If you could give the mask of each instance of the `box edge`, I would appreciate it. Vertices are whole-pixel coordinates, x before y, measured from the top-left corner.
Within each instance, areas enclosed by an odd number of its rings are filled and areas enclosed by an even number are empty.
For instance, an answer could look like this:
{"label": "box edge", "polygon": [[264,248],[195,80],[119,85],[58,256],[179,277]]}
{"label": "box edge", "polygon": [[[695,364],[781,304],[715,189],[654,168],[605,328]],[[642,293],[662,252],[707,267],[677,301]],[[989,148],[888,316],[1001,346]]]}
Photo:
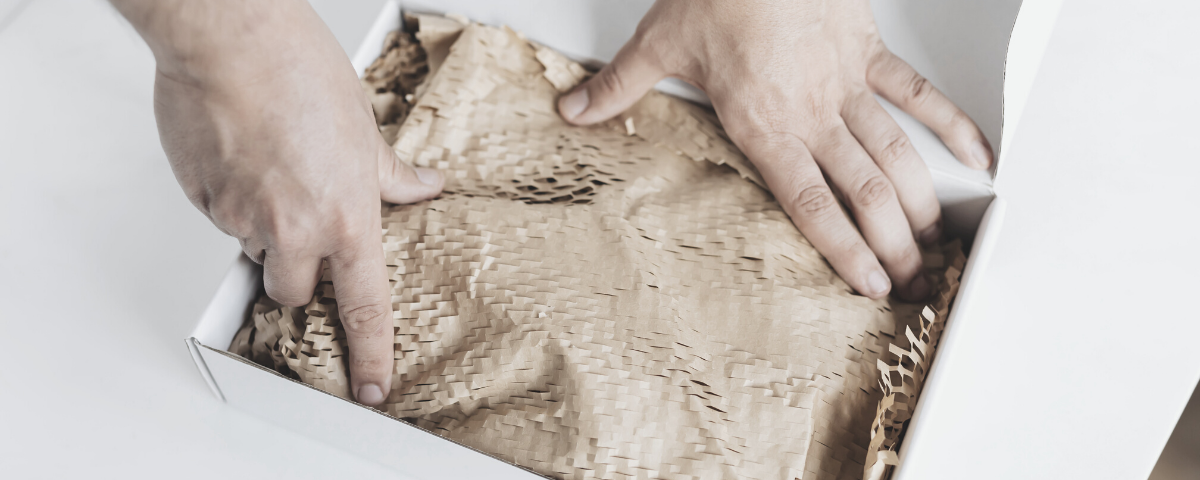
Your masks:
{"label": "box edge", "polygon": [[891,476],[892,480],[903,480],[912,469],[913,445],[917,445],[917,453],[921,452],[919,441],[928,424],[920,422],[923,412],[932,408],[931,403],[936,404],[945,367],[938,368],[948,354],[952,354],[957,334],[961,329],[958,324],[966,320],[962,318],[980,286],[979,279],[990,263],[990,259],[1002,230],[1006,207],[1006,203],[999,195],[993,199],[985,213],[977,232],[970,256],[962,274],[963,282],[954,302],[948,319],[912,416],[907,425],[903,434],[897,467]]}

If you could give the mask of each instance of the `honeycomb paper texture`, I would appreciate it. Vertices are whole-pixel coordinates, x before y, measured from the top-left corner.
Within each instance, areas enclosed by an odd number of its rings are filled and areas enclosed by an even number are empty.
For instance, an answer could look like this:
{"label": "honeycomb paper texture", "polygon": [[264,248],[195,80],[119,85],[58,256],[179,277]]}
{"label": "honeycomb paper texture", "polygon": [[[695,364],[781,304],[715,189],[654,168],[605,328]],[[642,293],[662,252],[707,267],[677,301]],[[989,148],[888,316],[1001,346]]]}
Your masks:
{"label": "honeycomb paper texture", "polygon": [[[383,206],[383,242],[391,276],[396,350],[392,392],[380,409],[419,427],[552,478],[651,479],[849,479],[886,477],[897,461],[896,453],[965,262],[957,243],[926,254],[926,264],[939,274],[938,293],[927,306],[857,296],[796,229],[745,157],[729,142],[712,111],[653,92],[619,117],[594,127],[571,127],[556,115],[555,100],[589,74],[579,65],[510,31],[444,17],[407,17],[409,34],[394,33],[364,80],[383,132],[403,160],[447,172],[447,188],[440,198],[414,205]],[[284,309],[263,296],[230,350],[330,393],[349,399],[345,344],[331,283],[326,275],[308,307]]]}

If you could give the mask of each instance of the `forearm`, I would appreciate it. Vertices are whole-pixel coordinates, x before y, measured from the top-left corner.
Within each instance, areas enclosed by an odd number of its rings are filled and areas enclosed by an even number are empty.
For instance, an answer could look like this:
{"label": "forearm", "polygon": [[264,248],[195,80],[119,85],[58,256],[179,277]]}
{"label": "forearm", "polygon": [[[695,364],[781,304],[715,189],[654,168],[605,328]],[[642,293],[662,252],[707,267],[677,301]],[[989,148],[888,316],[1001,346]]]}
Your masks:
{"label": "forearm", "polygon": [[284,63],[292,60],[305,49],[326,48],[337,45],[331,33],[305,0],[204,0],[110,0],[116,9],[127,18],[151,48],[161,72],[178,80],[204,81],[238,72],[262,71],[265,63]]}

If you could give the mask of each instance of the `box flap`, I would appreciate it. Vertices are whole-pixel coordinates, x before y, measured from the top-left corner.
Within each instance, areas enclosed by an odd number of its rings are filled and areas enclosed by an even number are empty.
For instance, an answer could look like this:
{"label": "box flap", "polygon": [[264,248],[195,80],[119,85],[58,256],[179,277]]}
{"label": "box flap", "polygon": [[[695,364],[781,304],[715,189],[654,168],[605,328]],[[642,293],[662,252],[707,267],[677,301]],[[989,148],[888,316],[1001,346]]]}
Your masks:
{"label": "box flap", "polygon": [[981,225],[981,230],[975,238],[971,253],[962,275],[963,280],[936,350],[918,402],[908,423],[899,453],[899,462],[892,476],[891,480],[908,480],[914,476],[908,472],[920,471],[922,463],[937,462],[938,452],[930,451],[921,438],[943,436],[945,425],[932,425],[927,421],[921,421],[924,412],[937,410],[942,396],[938,393],[945,390],[947,365],[953,365],[958,354],[962,327],[958,326],[966,319],[962,317],[969,311],[964,307],[972,302],[972,298],[979,295],[981,277],[979,273],[987,269],[999,237],[1005,213],[1006,203],[1002,198],[996,198],[988,207]]}
{"label": "box flap", "polygon": [[212,300],[205,310],[190,336],[205,345],[221,348],[226,348],[244,320],[249,317],[249,309],[258,295],[261,287],[261,267],[242,255],[238,255],[226,274]]}
{"label": "box flap", "polygon": [[1011,33],[1006,60],[1003,91],[1003,122],[999,155],[993,178],[998,176],[998,170],[1004,161],[1019,120],[1022,114],[1052,31],[1062,5],[1062,0],[1041,0],[1023,3]]}

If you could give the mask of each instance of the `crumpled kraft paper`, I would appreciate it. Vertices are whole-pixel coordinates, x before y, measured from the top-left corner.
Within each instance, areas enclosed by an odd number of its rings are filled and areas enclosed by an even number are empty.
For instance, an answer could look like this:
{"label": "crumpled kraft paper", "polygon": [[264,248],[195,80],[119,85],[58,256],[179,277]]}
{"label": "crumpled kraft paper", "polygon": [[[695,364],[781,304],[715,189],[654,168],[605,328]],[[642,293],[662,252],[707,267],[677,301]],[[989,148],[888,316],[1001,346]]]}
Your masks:
{"label": "crumpled kraft paper", "polygon": [[[964,258],[957,242],[926,254],[926,265],[938,272],[937,295],[925,306],[856,296],[793,225],[746,158],[730,143],[712,111],[653,91],[616,119],[591,127],[571,127],[556,115],[555,100],[589,74],[580,66],[514,32],[445,17],[408,16],[408,34],[395,32],[364,80],[383,130],[402,159],[448,173],[446,191],[440,198],[414,205],[384,205],[382,239],[391,277],[396,349],[393,388],[381,410],[425,429],[552,478],[774,479],[885,478],[898,460],[896,454],[958,284]],[[306,308],[283,308],[263,296],[230,347],[233,352],[333,394],[349,398],[345,342],[332,285],[326,275]]]}

